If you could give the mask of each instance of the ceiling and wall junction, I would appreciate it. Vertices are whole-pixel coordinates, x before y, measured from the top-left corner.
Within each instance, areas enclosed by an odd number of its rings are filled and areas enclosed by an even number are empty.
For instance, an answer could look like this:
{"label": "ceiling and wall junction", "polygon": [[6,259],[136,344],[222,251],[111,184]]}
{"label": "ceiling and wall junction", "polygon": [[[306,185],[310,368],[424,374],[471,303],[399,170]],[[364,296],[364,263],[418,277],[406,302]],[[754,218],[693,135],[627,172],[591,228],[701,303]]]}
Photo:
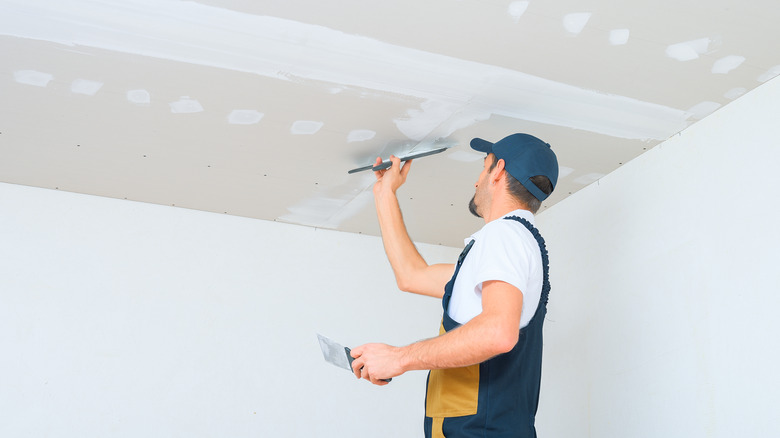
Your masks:
{"label": "ceiling and wall junction", "polygon": [[410,233],[416,241],[456,246],[481,223],[465,211],[483,158],[467,147],[472,137],[497,140],[513,132],[529,132],[551,143],[560,158],[561,178],[553,196],[542,207],[546,209],[780,73],[779,28],[780,4],[766,0],[737,4],[725,1],[555,1],[435,0],[424,2],[199,0],[0,0],[0,181],[367,234],[379,234],[372,203],[370,172],[348,175],[346,170],[372,163],[376,156],[426,151],[442,144],[452,147],[445,153],[415,161],[408,184],[400,194]]}

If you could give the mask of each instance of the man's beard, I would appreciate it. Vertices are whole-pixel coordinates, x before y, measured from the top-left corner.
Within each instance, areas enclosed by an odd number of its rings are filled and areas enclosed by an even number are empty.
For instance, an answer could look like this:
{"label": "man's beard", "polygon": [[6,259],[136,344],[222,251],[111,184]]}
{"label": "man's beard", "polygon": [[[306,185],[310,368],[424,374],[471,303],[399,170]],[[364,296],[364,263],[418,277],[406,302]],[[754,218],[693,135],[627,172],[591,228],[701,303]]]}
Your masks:
{"label": "man's beard", "polygon": [[468,208],[469,206],[469,211],[475,216],[482,219],[482,215],[478,213],[477,208],[477,206],[475,202],[475,196],[473,196],[469,203]]}

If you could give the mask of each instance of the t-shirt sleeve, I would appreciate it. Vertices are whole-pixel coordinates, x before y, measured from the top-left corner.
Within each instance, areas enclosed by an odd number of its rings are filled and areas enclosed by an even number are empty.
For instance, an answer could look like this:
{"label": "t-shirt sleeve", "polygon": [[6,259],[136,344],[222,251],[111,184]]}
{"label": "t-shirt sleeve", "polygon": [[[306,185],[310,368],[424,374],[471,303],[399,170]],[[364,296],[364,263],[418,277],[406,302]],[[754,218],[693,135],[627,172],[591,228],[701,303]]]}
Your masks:
{"label": "t-shirt sleeve", "polygon": [[476,272],[474,290],[476,294],[481,296],[483,282],[495,280],[506,282],[516,287],[522,292],[528,290],[529,276],[529,255],[525,249],[522,241],[523,237],[520,233],[517,226],[509,221],[501,221],[491,223],[483,229],[475,242],[472,252],[476,252],[473,259],[476,264],[475,268]]}

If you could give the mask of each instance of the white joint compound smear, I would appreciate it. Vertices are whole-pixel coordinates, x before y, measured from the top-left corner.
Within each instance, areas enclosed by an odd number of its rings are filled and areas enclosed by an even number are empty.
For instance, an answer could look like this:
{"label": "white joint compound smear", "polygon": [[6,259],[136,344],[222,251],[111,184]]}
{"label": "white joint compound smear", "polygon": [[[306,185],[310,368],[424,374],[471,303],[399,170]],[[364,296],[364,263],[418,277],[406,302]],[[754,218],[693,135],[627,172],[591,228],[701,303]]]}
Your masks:
{"label": "white joint compound smear", "polygon": [[715,111],[721,107],[720,103],[709,101],[704,101],[692,107],[688,110],[692,115],[693,119],[702,119]]}
{"label": "white joint compound smear", "polygon": [[233,124],[245,125],[249,125],[258,123],[264,117],[264,113],[261,113],[255,110],[234,110],[229,114],[228,119],[228,123]]}
{"label": "white joint compound smear", "polygon": [[742,87],[737,87],[739,88],[734,88],[728,91],[724,94],[724,97],[729,98],[727,99],[733,100],[743,95],[747,92],[747,89]]}
{"label": "white joint compound smear", "polygon": [[72,82],[71,87],[71,92],[77,94],[81,94],[89,96],[93,96],[101,89],[104,84],[101,82],[94,81],[82,79],[77,79]]}
{"label": "white joint compound smear", "polygon": [[53,78],[51,74],[31,70],[22,70],[14,72],[14,79],[17,83],[41,87],[46,87]]}
{"label": "white joint compound smear", "polygon": [[687,61],[699,58],[699,56],[707,52],[711,42],[711,38],[701,38],[695,40],[674,44],[667,47],[666,52],[667,56],[668,56],[679,61]]}
{"label": "white joint compound smear", "polygon": [[172,113],[185,113],[183,114],[201,112],[204,110],[201,104],[196,100],[190,98],[186,96],[182,96],[178,101],[169,103]]}
{"label": "white joint compound smear", "polygon": [[524,14],[527,9],[529,5],[529,1],[514,1],[509,4],[508,11],[509,15],[512,17],[515,22],[519,22],[520,17]]}
{"label": "white joint compound smear", "polygon": [[278,217],[281,221],[323,228],[335,229],[345,220],[359,213],[374,202],[373,192],[365,189],[373,185],[375,178],[372,172],[368,172],[359,176],[354,174],[346,183],[334,189],[323,190],[315,196],[304,200],[288,208],[288,214]]}
{"label": "white joint compound smear", "polygon": [[139,105],[147,105],[151,103],[151,95],[147,90],[143,89],[138,89],[136,90],[131,90],[127,91],[126,97],[129,102]]}
{"label": "white joint compound smear", "polygon": [[575,169],[559,165],[559,170],[558,179],[559,181],[574,172]]}
{"label": "white joint compound smear", "polygon": [[[188,1],[160,0],[70,0],[66,3],[59,0],[4,0],[0,20],[0,35],[41,40],[72,46],[77,45],[256,74],[287,81],[302,79],[328,83],[335,87],[352,87],[414,97],[431,103],[429,108],[398,122],[410,138],[418,138],[434,126],[446,130],[474,123],[475,118],[495,114],[528,121],[579,129],[622,138],[664,140],[687,126],[689,114],[678,109],[576,87],[503,68],[403,47],[314,25],[273,17],[254,15]],[[585,24],[590,14],[572,16],[566,20],[570,29],[575,31]],[[443,109],[450,112],[451,120]]]}
{"label": "white joint compound smear", "polygon": [[295,121],[292,125],[290,130],[291,134],[298,135],[311,135],[317,133],[321,129],[324,124],[323,122],[315,121]]}
{"label": "white joint compound smear", "polygon": [[606,175],[599,173],[590,173],[579,177],[573,180],[573,182],[579,184],[584,185],[588,185],[600,179]]}
{"label": "white joint compound smear", "polygon": [[580,34],[590,19],[592,14],[585,12],[583,13],[574,13],[568,14],[563,17],[563,25],[567,32],[574,34]]}
{"label": "white joint compound smear", "polygon": [[[441,125],[449,120],[464,105],[461,103],[445,102],[437,100],[429,100],[421,104],[421,109],[412,109],[407,111],[407,117],[394,120],[397,127],[402,133],[410,139],[420,141],[433,132]],[[438,135],[444,138],[450,134],[448,133]]]}
{"label": "white joint compound smear", "polygon": [[731,55],[719,59],[713,64],[712,71],[713,74],[726,74],[740,66],[745,60],[745,57],[741,56]]}
{"label": "white joint compound smear", "polygon": [[615,29],[610,32],[609,37],[609,41],[611,45],[624,45],[628,42],[630,34],[630,29]]}
{"label": "white joint compound smear", "polygon": [[462,104],[457,105],[452,103],[434,100],[427,100],[420,105],[421,110],[412,109],[407,112],[407,117],[395,119],[394,122],[399,131],[412,140],[421,141],[427,138],[445,138],[451,136],[454,132],[472,125],[477,122],[489,119],[491,115],[490,110],[483,109],[472,101],[467,107]]}
{"label": "white joint compound smear", "polygon": [[771,68],[766,72],[757,78],[758,81],[763,83],[779,75],[780,75],[780,65],[778,65]]}
{"label": "white joint compound smear", "polygon": [[347,137],[347,142],[349,143],[354,142],[358,142],[367,141],[372,139],[376,136],[376,132],[371,130],[354,130],[350,131]]}

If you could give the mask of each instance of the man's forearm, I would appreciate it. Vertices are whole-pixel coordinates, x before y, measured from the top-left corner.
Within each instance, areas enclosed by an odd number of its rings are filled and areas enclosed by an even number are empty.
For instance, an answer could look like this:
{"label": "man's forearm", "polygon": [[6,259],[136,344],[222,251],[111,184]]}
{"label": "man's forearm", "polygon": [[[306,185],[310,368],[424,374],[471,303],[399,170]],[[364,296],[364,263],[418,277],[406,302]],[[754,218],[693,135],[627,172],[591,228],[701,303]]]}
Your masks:
{"label": "man's forearm", "polygon": [[396,278],[396,282],[401,290],[438,298],[443,296],[445,285],[452,275],[455,266],[451,264],[440,264],[428,265],[416,248],[407,232],[397,198],[394,193],[376,195],[377,210],[384,247]]}
{"label": "man's forearm", "polygon": [[[436,297],[442,297],[444,286],[452,274],[452,265],[437,265],[429,266],[417,250],[412,241],[406,229],[396,193],[405,180],[410,168],[411,160],[402,165],[397,157],[391,156],[392,165],[390,169],[375,172],[377,180],[373,190],[375,197],[376,207],[385,251],[395,275],[398,286],[401,290]],[[381,163],[381,158],[377,158],[377,164]]]}
{"label": "man's forearm", "polygon": [[437,337],[422,341],[400,348],[401,361],[405,371],[462,367],[480,363],[497,355],[510,351],[517,341],[516,337],[509,336],[487,318],[479,315],[466,324]]}
{"label": "man's forearm", "polygon": [[394,192],[376,194],[375,199],[377,212],[384,248],[395,275],[399,288],[407,291],[411,288],[415,270],[421,270],[428,266],[424,259],[419,253],[408,235],[398,201]]}
{"label": "man's forearm", "polygon": [[519,334],[519,325],[522,309],[522,292],[510,284],[500,281],[483,282],[482,295],[483,311],[465,324],[438,337],[422,341],[403,347],[395,347],[384,344],[366,344],[353,349],[352,354],[355,359],[353,366],[356,376],[369,379],[374,383],[381,384],[381,379],[391,378],[412,370],[451,368],[467,366],[482,362],[495,356],[509,351],[516,345]]}
{"label": "man's forearm", "polygon": [[413,344],[401,348],[401,359],[403,366],[409,370],[416,369],[433,369],[459,367],[475,364],[511,350],[517,342],[519,334],[519,327],[522,310],[523,296],[521,291],[515,287],[502,281],[486,281],[482,287],[482,312],[463,325],[438,337]]}

